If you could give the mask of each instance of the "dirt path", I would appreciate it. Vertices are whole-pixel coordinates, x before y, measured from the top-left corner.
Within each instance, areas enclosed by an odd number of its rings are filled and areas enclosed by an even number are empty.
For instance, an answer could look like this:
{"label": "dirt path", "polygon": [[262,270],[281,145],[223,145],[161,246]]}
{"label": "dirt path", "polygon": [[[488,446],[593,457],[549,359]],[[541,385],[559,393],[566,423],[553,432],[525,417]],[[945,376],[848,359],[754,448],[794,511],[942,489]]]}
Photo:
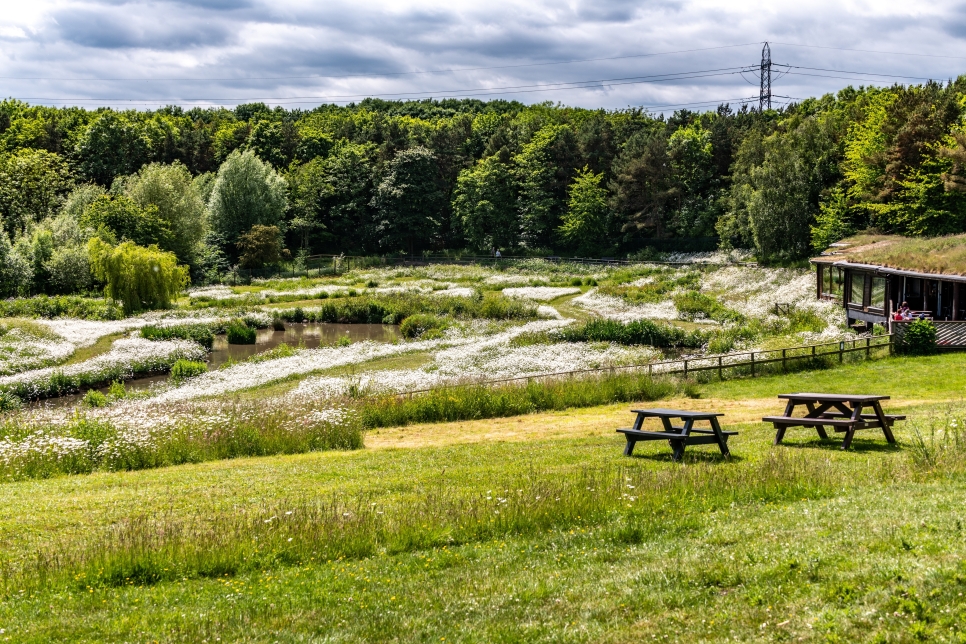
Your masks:
{"label": "dirt path", "polygon": [[[373,430],[365,436],[366,449],[414,448],[485,442],[515,442],[542,439],[567,438],[613,435],[616,428],[630,426],[634,417],[628,412],[631,408],[653,406],[690,410],[723,412],[725,416],[721,425],[725,427],[758,423],[763,416],[781,413],[784,405],[774,397],[745,399],[703,398],[699,399],[681,398],[651,403],[632,404],[623,403],[591,408],[539,413],[511,417],[457,422],[425,424]],[[896,398],[886,404],[891,410],[901,411],[927,404],[936,404],[944,401]]]}

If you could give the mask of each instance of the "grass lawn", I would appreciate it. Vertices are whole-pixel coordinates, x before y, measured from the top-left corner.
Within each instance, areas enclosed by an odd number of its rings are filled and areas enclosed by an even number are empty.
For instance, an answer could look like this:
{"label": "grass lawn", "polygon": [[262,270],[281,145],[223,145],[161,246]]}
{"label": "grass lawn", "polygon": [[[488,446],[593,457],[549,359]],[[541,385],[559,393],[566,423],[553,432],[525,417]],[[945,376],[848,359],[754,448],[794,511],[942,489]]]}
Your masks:
{"label": "grass lawn", "polygon": [[[522,642],[725,641],[966,641],[966,541],[963,534],[966,494],[962,452],[927,466],[913,459],[914,430],[949,412],[962,416],[966,355],[950,354],[927,358],[878,360],[837,369],[700,385],[701,398],[661,402],[665,406],[725,410],[735,458],[723,462],[712,447],[689,448],[683,464],[671,463],[666,445],[639,444],[634,459],[621,457],[623,439],[612,430],[631,421],[625,404],[510,418],[381,429],[367,434],[365,450],[232,460],[136,472],[106,473],[0,485],[0,561],[8,572],[0,605],[0,641],[326,641]],[[773,430],[755,419],[781,410],[776,393],[807,390],[890,394],[886,410],[908,413],[911,421],[897,425],[898,447],[890,447],[875,430],[861,432],[846,454],[807,430],[791,430],[783,447],[772,447]],[[20,569],[48,573],[46,582],[16,572]]]}

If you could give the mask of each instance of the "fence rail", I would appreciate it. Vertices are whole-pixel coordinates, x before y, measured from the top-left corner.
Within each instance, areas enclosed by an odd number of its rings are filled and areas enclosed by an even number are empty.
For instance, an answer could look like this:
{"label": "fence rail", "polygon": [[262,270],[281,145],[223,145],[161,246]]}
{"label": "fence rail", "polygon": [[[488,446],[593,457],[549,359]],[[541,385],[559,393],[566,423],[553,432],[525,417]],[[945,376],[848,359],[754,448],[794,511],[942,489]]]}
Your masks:
{"label": "fence rail", "polygon": [[685,378],[697,372],[716,371],[719,379],[723,379],[724,369],[748,368],[752,377],[763,373],[762,369],[765,365],[782,364],[782,371],[787,371],[789,364],[797,360],[813,360],[817,358],[838,358],[839,364],[843,363],[846,355],[863,352],[868,360],[873,350],[887,349],[890,356],[894,351],[893,334],[884,335],[778,349],[745,351],[715,356],[686,358],[642,364],[587,369],[459,383],[398,393],[397,396],[410,396],[435,390],[470,385],[486,385],[567,377],[583,374],[639,370],[646,370],[649,376],[682,374]]}
{"label": "fence rail", "polygon": [[[957,349],[966,348],[966,321],[956,321],[932,320],[936,330],[936,341],[938,349]],[[912,321],[892,321],[892,328],[897,344],[902,344],[907,330]]]}

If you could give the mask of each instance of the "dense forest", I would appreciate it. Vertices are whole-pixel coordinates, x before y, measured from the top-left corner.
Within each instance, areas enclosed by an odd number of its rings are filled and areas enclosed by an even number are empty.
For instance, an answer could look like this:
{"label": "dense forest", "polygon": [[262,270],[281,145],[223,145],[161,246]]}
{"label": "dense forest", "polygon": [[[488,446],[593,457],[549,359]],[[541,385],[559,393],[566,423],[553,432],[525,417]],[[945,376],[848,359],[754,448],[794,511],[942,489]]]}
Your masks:
{"label": "dense forest", "polygon": [[611,111],[500,101],[459,100],[392,102],[373,99],[345,107],[327,105],[306,111],[247,104],[230,109],[131,111],[33,106],[12,99],[0,103],[0,295],[84,292],[126,265],[169,265],[171,257],[189,269],[192,282],[209,280],[237,265],[255,267],[319,253],[376,254],[464,249],[478,252],[511,254],[630,255],[647,248],[688,247],[694,243],[753,249],[762,262],[796,261],[857,230],[871,229],[907,235],[938,235],[966,231],[966,77],[950,83],[852,89],[768,111],[722,107],[706,113],[680,111],[667,118],[635,109]]}

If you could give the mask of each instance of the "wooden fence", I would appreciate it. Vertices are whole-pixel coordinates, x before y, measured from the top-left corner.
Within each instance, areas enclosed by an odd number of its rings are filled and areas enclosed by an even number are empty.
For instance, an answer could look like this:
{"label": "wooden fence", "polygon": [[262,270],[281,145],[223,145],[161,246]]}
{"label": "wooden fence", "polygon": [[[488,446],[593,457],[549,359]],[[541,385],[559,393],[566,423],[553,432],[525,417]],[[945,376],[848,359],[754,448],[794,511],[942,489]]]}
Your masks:
{"label": "wooden fence", "polygon": [[682,375],[686,378],[690,375],[705,372],[715,372],[719,380],[724,379],[724,370],[740,370],[754,377],[776,369],[780,365],[781,372],[786,372],[797,363],[823,360],[844,363],[846,355],[858,354],[866,359],[872,358],[872,352],[886,351],[890,356],[893,352],[893,334],[875,336],[778,349],[748,351],[704,357],[696,357],[642,364],[578,370],[491,380],[473,381],[403,392],[398,396],[409,396],[434,390],[468,385],[485,385],[570,377],[582,374],[646,371],[649,376]]}

